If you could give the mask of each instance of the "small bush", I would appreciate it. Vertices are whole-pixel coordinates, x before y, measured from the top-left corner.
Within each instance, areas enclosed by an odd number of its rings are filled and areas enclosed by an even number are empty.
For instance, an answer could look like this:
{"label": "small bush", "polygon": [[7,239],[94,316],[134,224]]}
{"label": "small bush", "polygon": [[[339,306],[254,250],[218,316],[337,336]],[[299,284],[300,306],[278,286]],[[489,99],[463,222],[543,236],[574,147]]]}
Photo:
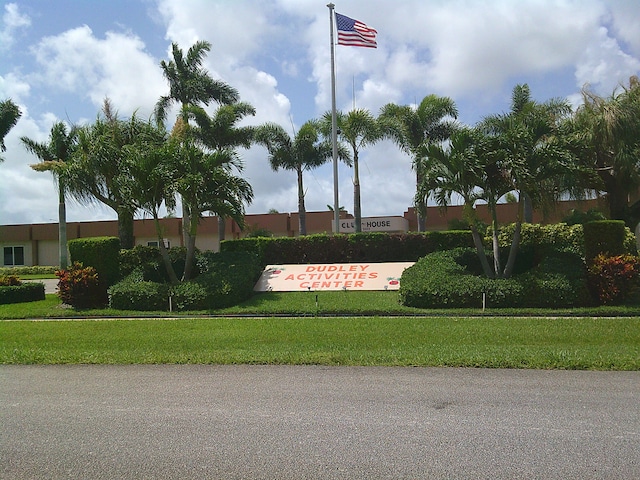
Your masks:
{"label": "small bush", "polygon": [[56,271],[56,275],[59,279],[58,286],[58,295],[64,304],[68,304],[76,308],[87,308],[100,307],[107,304],[106,288],[99,279],[98,274],[95,268],[90,266],[84,267],[82,263],[78,262],[74,262],[68,269]]}
{"label": "small bush", "polygon": [[44,300],[45,298],[45,287],[43,283],[35,282],[25,282],[20,285],[0,286],[0,304],[7,304],[20,303]]}
{"label": "small bush", "polygon": [[209,292],[206,287],[193,281],[183,282],[176,285],[173,285],[170,290],[171,308],[176,311],[195,310],[202,310],[207,308]]}
{"label": "small bush", "polygon": [[150,311],[164,311],[168,310],[169,286],[166,284],[148,281],[135,281],[128,279],[111,286],[108,291],[109,301],[109,307],[114,309],[123,310]]}
{"label": "small bush", "polygon": [[589,285],[593,296],[599,303],[605,305],[620,304],[631,298],[637,297],[638,291],[640,284],[640,259],[635,256],[627,254],[614,256],[609,256],[605,254],[599,254],[592,261],[588,270]]}

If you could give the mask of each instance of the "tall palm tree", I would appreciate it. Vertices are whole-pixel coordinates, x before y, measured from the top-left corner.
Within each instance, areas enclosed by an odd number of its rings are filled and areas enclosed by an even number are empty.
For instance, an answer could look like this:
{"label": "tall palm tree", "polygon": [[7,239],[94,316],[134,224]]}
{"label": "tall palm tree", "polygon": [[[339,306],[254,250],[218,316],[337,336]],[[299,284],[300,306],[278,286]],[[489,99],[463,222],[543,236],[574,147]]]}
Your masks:
{"label": "tall palm tree", "polygon": [[[281,169],[295,171],[297,176],[299,235],[306,235],[306,223],[305,194],[303,182],[303,172],[308,169],[315,168],[329,161],[332,157],[332,146],[328,141],[320,142],[319,125],[317,121],[307,121],[292,138],[281,125],[268,123],[259,127],[256,133],[256,141],[268,149],[270,166],[275,171]],[[344,157],[344,151],[340,154]]]}
{"label": "tall palm tree", "polygon": [[545,209],[557,202],[564,175],[578,173],[575,158],[567,143],[561,137],[562,133],[560,127],[564,118],[572,111],[569,104],[562,100],[552,100],[542,103],[535,102],[531,99],[528,85],[515,85],[513,90],[511,111],[505,114],[486,117],[479,125],[492,139],[503,157],[503,168],[508,171],[514,190],[518,192],[519,202],[513,241],[505,269],[505,276],[509,276],[513,269],[520,236],[520,229],[522,221],[531,221],[533,207],[541,207]]}
{"label": "tall palm tree", "polygon": [[[169,84],[169,94],[161,97],[155,107],[155,116],[158,122],[165,122],[170,104],[177,103],[181,107],[178,115],[182,121],[182,128],[188,128],[189,122],[188,107],[199,105],[208,105],[212,102],[223,104],[230,104],[238,101],[239,95],[235,89],[224,82],[213,79],[202,65],[207,53],[211,48],[211,44],[206,41],[198,41],[191,46],[185,55],[176,42],[172,43],[172,60],[167,62],[163,60],[160,64],[164,75]],[[187,223],[190,217],[189,206],[183,199],[182,203],[184,235],[185,244],[190,242],[189,235],[192,227]],[[183,141],[189,141],[187,136],[182,135]]]}
{"label": "tall palm tree", "polygon": [[76,145],[77,131],[75,127],[68,128],[63,122],[56,122],[51,129],[48,142],[44,143],[35,141],[27,137],[22,137],[21,140],[26,149],[40,159],[41,163],[30,165],[35,171],[51,171],[58,186],[59,207],[58,212],[59,234],[59,265],[61,269],[66,269],[68,265],[66,212],[65,200],[67,189],[65,181],[62,175],[70,160]]}
{"label": "tall palm tree", "polygon": [[[458,110],[453,100],[448,97],[440,97],[432,94],[425,97],[416,108],[408,105],[402,106],[390,103],[382,107],[379,117],[386,136],[390,138],[406,153],[411,157],[413,168],[416,174],[416,185],[420,185],[425,171],[429,168],[429,159],[424,156],[424,147],[430,144],[439,143],[448,139],[457,126],[454,121],[458,115]],[[415,204],[418,220],[418,232],[426,231],[426,202],[428,195],[428,191],[425,197],[416,198]]]}
{"label": "tall palm tree", "polygon": [[[361,150],[380,141],[383,137],[383,132],[377,120],[368,110],[362,109],[354,109],[345,114],[339,111],[336,116],[339,141],[344,142],[351,147],[354,172],[353,176],[354,192],[354,215],[355,229],[356,233],[361,232],[361,192],[359,170],[359,154]],[[322,123],[322,131],[325,138],[330,138],[332,117],[331,111],[323,114]]]}
{"label": "tall palm tree", "polygon": [[634,76],[630,78],[628,87],[624,86],[606,97],[599,96],[585,87],[582,91],[583,103],[576,112],[571,125],[574,135],[579,138],[584,146],[580,156],[583,163],[599,176],[599,183],[592,183],[592,189],[605,192],[609,207],[609,218],[623,220],[633,229],[640,218],[639,202],[630,206],[630,198],[637,195],[640,184],[640,170],[637,165],[640,154],[640,80]]}
{"label": "tall palm tree", "polygon": [[[6,147],[4,143],[4,139],[10,130],[14,127],[21,116],[21,112],[18,106],[11,100],[9,99],[0,102],[0,152],[6,152]],[[0,155],[0,163],[4,160]]]}

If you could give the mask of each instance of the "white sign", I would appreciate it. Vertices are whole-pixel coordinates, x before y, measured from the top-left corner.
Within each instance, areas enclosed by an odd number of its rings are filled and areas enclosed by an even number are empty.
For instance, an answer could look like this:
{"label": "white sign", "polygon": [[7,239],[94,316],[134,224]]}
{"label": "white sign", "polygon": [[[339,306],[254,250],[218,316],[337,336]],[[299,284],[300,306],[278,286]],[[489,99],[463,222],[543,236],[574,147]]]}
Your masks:
{"label": "white sign", "polygon": [[[408,221],[406,218],[397,216],[392,216],[388,217],[366,217],[361,219],[361,232],[404,232],[408,231]],[[341,233],[355,233],[355,219],[340,219],[339,229]],[[335,223],[333,223],[333,230],[335,234]]]}
{"label": "white sign", "polygon": [[267,266],[255,286],[253,291],[289,291],[344,290],[398,290],[400,285],[400,278],[404,270],[415,263],[413,262],[395,262],[391,263],[360,263],[338,264],[306,264],[272,265]]}

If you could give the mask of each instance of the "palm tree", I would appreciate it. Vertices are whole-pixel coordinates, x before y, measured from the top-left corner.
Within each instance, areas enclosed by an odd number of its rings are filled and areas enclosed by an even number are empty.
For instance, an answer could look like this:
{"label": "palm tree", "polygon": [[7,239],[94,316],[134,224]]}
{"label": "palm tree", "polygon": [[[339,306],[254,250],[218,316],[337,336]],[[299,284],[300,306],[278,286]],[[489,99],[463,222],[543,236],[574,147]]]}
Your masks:
{"label": "palm tree", "polygon": [[[189,107],[215,102],[221,104],[230,104],[238,101],[239,95],[235,89],[224,82],[213,79],[202,65],[205,57],[212,47],[208,41],[198,41],[189,48],[185,55],[176,42],[172,43],[172,55],[173,59],[167,62],[161,61],[160,65],[169,84],[169,94],[161,97],[155,106],[155,116],[158,122],[165,122],[167,115],[168,109],[173,102],[179,104],[181,109],[179,115],[183,124],[183,128],[187,128],[189,123]],[[189,236],[192,227],[187,223],[190,216],[189,206],[183,199],[182,206],[183,214],[184,240],[187,245],[190,241]],[[189,136],[181,135],[184,141],[189,141]]]}
{"label": "palm tree", "polygon": [[597,174],[599,181],[590,185],[593,189],[605,192],[609,207],[609,218],[623,220],[633,229],[640,218],[640,204],[629,205],[631,197],[637,196],[640,180],[640,171],[636,165],[640,155],[640,80],[634,76],[629,79],[629,86],[618,89],[607,97],[598,96],[587,88],[582,89],[583,103],[578,109],[571,123],[573,133],[584,146],[580,158],[584,165]]}
{"label": "palm tree", "polygon": [[[441,208],[446,208],[451,202],[453,194],[459,195],[463,200],[463,218],[469,225],[476,250],[485,274],[489,278],[495,278],[501,274],[497,237],[498,225],[496,207],[498,199],[512,187],[509,179],[500,171],[499,156],[493,155],[486,141],[486,137],[479,129],[459,128],[452,136],[446,148],[439,144],[425,145],[425,154],[431,161],[418,186],[417,196],[423,198],[430,193]],[[494,232],[494,265],[492,269],[488,261],[484,248],[483,240],[477,228],[478,220],[475,208],[476,203],[481,200],[486,202],[492,215],[492,225]]]}
{"label": "palm tree", "polygon": [[59,229],[59,265],[61,269],[66,269],[68,265],[66,212],[65,200],[67,189],[62,175],[70,160],[76,145],[77,132],[75,127],[69,128],[62,122],[56,122],[51,129],[48,142],[44,143],[37,142],[27,137],[22,137],[21,141],[27,150],[37,156],[42,162],[31,166],[35,171],[51,171],[58,186],[59,207],[58,211]]}
{"label": "palm tree", "polygon": [[133,224],[134,214],[140,207],[131,192],[134,187],[135,180],[131,174],[132,165],[136,157],[136,149],[143,144],[147,149],[152,145],[158,146],[163,144],[167,139],[166,131],[151,122],[144,122],[134,115],[128,120],[119,119],[107,98],[104,103],[102,113],[94,123],[78,129],[78,144],[70,163],[64,172],[64,178],[70,193],[82,204],[103,203],[115,211],[118,218],[118,233],[122,248],[128,249],[134,246]]}
{"label": "palm tree", "polygon": [[[425,97],[416,108],[406,105],[387,104],[382,108],[379,116],[385,135],[390,138],[406,153],[412,158],[413,169],[416,173],[416,185],[420,185],[425,171],[429,168],[429,159],[424,156],[424,146],[441,142],[447,140],[456,127],[455,123],[451,119],[456,119],[458,114],[457,108],[453,100],[448,97],[440,97],[432,94]],[[418,232],[426,231],[426,200],[428,196],[428,191],[425,197],[416,197],[415,205],[418,219]]]}
{"label": "palm tree", "polygon": [[[268,149],[270,166],[275,171],[281,169],[295,171],[297,175],[299,235],[306,235],[306,212],[304,199],[305,195],[303,180],[303,172],[308,169],[315,168],[325,163],[332,158],[332,148],[329,142],[319,142],[319,126],[317,121],[307,121],[292,138],[279,124],[268,123],[258,128],[256,134],[256,141]],[[344,151],[340,154],[344,157]]]}
{"label": "palm tree", "polygon": [[[346,143],[350,146],[353,156],[353,163],[354,173],[353,177],[354,191],[354,211],[355,233],[361,232],[361,194],[359,174],[359,154],[362,149],[379,141],[383,138],[383,132],[377,120],[368,110],[362,109],[356,109],[347,113],[346,115],[342,112],[337,112],[336,118],[338,131],[338,136],[339,140]],[[322,119],[322,130],[323,134],[326,138],[330,138],[332,117],[331,112],[326,112]]]}
{"label": "palm tree", "polygon": [[561,192],[562,178],[568,174],[577,174],[576,162],[569,146],[561,137],[560,123],[572,110],[566,101],[555,100],[539,103],[532,100],[527,84],[515,86],[513,90],[511,111],[506,114],[488,116],[480,123],[480,127],[489,135],[494,143],[495,149],[502,157],[502,168],[508,173],[514,190],[518,192],[519,203],[516,225],[509,255],[503,276],[510,276],[513,270],[520,237],[520,229],[522,221],[530,221],[533,207],[547,208],[556,203]]}
{"label": "palm tree", "polygon": [[[9,99],[0,102],[0,152],[6,152],[6,147],[4,143],[4,139],[10,130],[14,127],[21,116],[21,112],[18,106],[11,100]],[[0,155],[0,163],[4,160]]]}

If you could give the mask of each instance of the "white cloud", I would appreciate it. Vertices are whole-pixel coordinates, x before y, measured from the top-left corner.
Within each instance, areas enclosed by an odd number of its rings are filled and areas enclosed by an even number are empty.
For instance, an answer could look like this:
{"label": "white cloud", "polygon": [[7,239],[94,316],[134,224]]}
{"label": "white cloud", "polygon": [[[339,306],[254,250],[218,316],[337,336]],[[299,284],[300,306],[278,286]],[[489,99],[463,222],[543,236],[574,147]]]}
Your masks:
{"label": "white cloud", "polygon": [[640,71],[640,60],[622,51],[617,41],[609,36],[606,27],[601,27],[585,50],[577,65],[575,75],[578,88],[588,84],[594,90],[603,95],[611,94],[620,84],[627,84],[630,76],[636,74]]}
{"label": "white cloud", "polygon": [[0,50],[9,50],[16,41],[15,36],[19,29],[30,26],[31,24],[31,19],[26,15],[20,13],[18,5],[15,3],[9,3],[4,6],[5,13],[2,18],[2,24],[0,30]]}
{"label": "white cloud", "polygon": [[138,109],[143,116],[149,116],[155,103],[167,88],[158,61],[144,51],[145,45],[139,37],[121,33],[107,32],[105,39],[97,39],[87,25],[64,32],[58,36],[45,37],[32,50],[43,71],[37,80],[41,83],[48,83],[51,87],[73,92],[82,92],[96,107],[100,108],[105,97],[109,97],[119,112],[129,114]]}

